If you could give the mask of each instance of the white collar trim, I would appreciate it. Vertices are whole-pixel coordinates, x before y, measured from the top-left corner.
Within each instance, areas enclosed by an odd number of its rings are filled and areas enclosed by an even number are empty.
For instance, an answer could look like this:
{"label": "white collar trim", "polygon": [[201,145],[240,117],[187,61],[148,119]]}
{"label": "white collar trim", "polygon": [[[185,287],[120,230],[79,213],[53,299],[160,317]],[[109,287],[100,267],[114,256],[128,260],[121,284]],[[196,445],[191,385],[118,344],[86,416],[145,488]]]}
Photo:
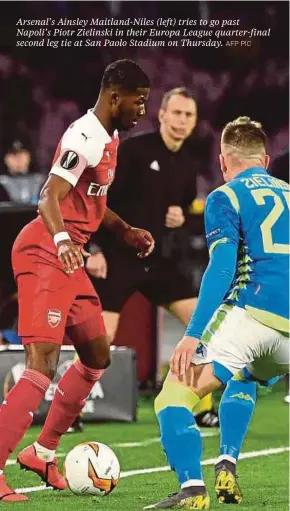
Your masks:
{"label": "white collar trim", "polygon": [[100,133],[100,134],[104,140],[105,145],[106,144],[112,141],[112,138],[111,138],[106,130],[103,125],[98,118],[93,112],[93,109],[89,109],[87,112],[87,116],[88,115],[90,119],[92,119],[95,124],[96,130],[97,128]]}

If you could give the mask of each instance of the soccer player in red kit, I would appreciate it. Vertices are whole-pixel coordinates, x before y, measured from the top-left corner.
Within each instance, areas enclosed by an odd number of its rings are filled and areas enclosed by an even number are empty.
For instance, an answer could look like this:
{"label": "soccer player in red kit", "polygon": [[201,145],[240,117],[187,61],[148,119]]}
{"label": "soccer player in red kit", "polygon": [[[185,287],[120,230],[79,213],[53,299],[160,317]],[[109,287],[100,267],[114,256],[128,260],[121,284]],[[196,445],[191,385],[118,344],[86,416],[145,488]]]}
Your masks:
{"label": "soccer player in red kit", "polygon": [[61,490],[67,487],[64,477],[59,473],[55,451],[61,438],[79,414],[95,382],[99,380],[110,363],[110,350],[103,321],[100,301],[85,271],[83,258],[89,256],[83,249],[92,232],[97,230],[101,223],[121,236],[129,244],[137,249],[139,258],[148,256],[154,248],[154,241],[150,233],[141,229],[131,227],[106,206],[106,195],[114,176],[118,143],[118,130],[129,130],[145,112],[145,104],[149,96],[149,78],[135,62],[128,60],[120,60],[109,65],[104,72],[99,96],[95,107],[69,127],[58,145],[50,174],[41,192],[39,204],[39,215],[19,233],[12,250],[12,264],[18,288],[19,310],[19,334],[22,338],[26,356],[26,368],[22,376],[3,401],[0,411],[0,500],[7,502],[27,500],[27,496],[17,494],[7,485],[3,472],[8,455],[13,452],[32,422],[34,413],[37,409],[55,374],[62,342],[65,333],[73,343],[79,358],[67,371],[60,380],[44,426],[36,442],[20,452],[17,459],[21,466],[38,474],[49,486]]}

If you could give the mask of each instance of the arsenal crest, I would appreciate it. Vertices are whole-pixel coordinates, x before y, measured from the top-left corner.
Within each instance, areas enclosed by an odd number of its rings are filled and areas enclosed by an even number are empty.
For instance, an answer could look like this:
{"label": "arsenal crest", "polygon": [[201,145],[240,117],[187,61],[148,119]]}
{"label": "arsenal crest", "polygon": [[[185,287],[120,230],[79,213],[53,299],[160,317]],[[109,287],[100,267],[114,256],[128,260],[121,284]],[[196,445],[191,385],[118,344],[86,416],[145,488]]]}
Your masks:
{"label": "arsenal crest", "polygon": [[48,309],[47,318],[48,324],[53,328],[54,328],[58,327],[61,321],[61,311],[56,309],[50,309],[49,311]]}

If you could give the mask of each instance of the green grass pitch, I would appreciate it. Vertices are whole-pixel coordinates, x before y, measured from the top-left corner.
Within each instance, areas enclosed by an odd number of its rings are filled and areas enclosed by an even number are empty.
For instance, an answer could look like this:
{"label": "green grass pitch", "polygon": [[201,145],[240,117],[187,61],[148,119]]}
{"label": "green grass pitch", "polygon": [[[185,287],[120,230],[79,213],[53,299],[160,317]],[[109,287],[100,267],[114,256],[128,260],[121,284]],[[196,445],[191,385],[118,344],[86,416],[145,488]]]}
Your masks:
{"label": "green grass pitch", "polygon": [[[70,491],[58,492],[50,490],[29,492],[30,502],[15,504],[0,503],[0,509],[22,509],[42,511],[79,510],[96,510],[100,511],[111,510],[141,510],[146,505],[165,497],[169,493],[178,489],[174,473],[167,471],[159,471],[154,473],[139,474],[123,478],[111,495],[102,498],[74,496]],[[86,425],[83,433],[64,436],[58,450],[62,464],[65,454],[78,443],[86,441],[100,441],[112,447],[119,458],[122,471],[126,471],[167,466],[166,460],[158,439],[158,429],[153,410],[153,401],[142,398],[139,402],[138,421],[132,424],[114,423]],[[289,475],[289,454],[287,451],[276,454],[262,455],[248,459],[241,459],[238,466],[239,480],[243,491],[244,499],[238,510],[262,511],[261,509],[283,511],[289,509],[288,487]],[[269,393],[260,393],[256,410],[247,438],[242,450],[243,453],[282,447],[287,447],[289,442],[288,406],[283,401],[283,394],[281,386]],[[7,466],[6,471],[8,482],[15,488],[39,487],[41,483],[39,477],[32,473],[21,471],[17,464]],[[218,453],[219,441],[218,433],[214,436],[204,438],[204,461],[216,457]],[[223,509],[215,500],[213,488],[213,465],[205,465],[204,470],[204,477],[211,496],[211,506],[212,510]],[[35,440],[39,427],[32,427],[20,446],[19,450]],[[137,443],[142,444],[129,447],[115,444]],[[238,508],[236,506],[225,506],[225,511]],[[16,459],[14,454],[10,459]]]}

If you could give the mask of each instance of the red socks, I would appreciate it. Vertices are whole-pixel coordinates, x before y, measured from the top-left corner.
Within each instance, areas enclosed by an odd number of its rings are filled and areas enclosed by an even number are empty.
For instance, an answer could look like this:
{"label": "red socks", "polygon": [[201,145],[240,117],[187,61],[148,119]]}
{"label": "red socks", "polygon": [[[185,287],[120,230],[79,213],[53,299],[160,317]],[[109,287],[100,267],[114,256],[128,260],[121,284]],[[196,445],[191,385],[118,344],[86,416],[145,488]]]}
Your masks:
{"label": "red socks", "polygon": [[47,390],[51,382],[46,376],[34,370],[26,369],[20,379],[7,395],[2,404],[0,411],[0,470],[4,469],[7,458],[15,449],[32,423],[34,413],[37,409]]}
{"label": "red socks", "polygon": [[[33,417],[51,382],[46,376],[34,370],[26,369],[20,379],[7,395],[2,404],[0,411],[0,470],[4,469],[7,458],[15,449],[32,423]],[[85,401],[96,381],[100,379],[105,370],[95,370],[85,367],[79,360],[71,366],[61,379],[43,429],[38,439],[39,443],[48,449],[55,450],[62,436],[72,424],[83,408]]]}
{"label": "red socks", "polygon": [[78,359],[65,373],[59,382],[44,426],[37,440],[37,442],[48,449],[52,450],[56,449],[62,436],[73,423],[80,413],[91,390],[96,382],[100,379],[105,370],[96,370],[88,368],[81,363]]}

